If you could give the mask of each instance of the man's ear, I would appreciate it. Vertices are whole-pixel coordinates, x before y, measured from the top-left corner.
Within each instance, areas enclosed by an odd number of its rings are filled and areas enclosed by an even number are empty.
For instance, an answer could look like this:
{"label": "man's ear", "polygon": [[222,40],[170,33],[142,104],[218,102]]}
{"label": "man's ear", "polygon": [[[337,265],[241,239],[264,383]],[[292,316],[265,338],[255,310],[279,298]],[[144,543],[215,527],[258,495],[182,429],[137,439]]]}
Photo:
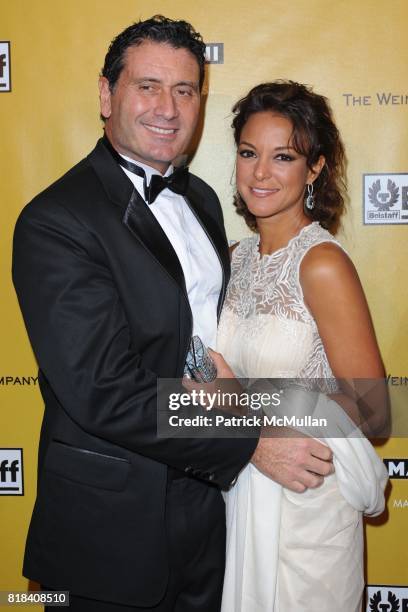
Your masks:
{"label": "man's ear", "polygon": [[325,158],[322,154],[314,165],[313,165],[311,170],[309,170],[307,179],[307,183],[312,183],[317,179],[325,164]]}
{"label": "man's ear", "polygon": [[111,112],[111,92],[109,87],[109,83],[106,77],[100,77],[98,83],[99,90],[100,110],[101,115],[106,119],[110,118]]}

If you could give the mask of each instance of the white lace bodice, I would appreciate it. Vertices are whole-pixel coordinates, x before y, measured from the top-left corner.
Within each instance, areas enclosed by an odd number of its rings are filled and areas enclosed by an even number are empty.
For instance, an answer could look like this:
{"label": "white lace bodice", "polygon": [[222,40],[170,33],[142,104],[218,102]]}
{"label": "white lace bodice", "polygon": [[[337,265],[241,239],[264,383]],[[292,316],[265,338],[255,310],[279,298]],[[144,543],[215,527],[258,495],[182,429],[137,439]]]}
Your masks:
{"label": "white lace bodice", "polygon": [[323,242],[339,244],[328,231],[322,228],[316,221],[303,228],[285,247],[269,255],[261,256],[259,252],[259,234],[243,239],[233,252],[232,261],[232,273],[218,330],[217,347],[238,377],[247,378],[273,378],[329,379],[333,377],[315,321],[305,304],[299,277],[300,265],[305,254],[313,247]]}

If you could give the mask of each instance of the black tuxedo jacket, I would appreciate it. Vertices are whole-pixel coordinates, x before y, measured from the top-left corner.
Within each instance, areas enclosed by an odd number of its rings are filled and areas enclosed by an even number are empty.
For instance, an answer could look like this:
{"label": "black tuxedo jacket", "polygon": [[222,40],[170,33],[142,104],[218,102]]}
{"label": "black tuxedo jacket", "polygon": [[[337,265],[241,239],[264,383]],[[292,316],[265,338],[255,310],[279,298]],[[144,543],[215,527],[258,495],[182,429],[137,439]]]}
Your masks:
{"label": "black tuxedo jacket", "polygon": [[[77,595],[138,606],[154,605],[163,595],[168,577],[164,515],[168,466],[188,472],[194,476],[226,488],[252,455],[257,439],[164,439],[156,436],[156,385],[158,377],[181,377],[192,330],[192,317],[181,267],[173,248],[155,218],[100,139],[91,154],[31,202],[21,214],[15,228],[13,278],[30,340],[40,368],[40,383],[45,405],[39,452],[38,494],[28,535],[23,574],[53,588],[69,589]],[[186,200],[208,234],[221,260],[224,278],[218,309],[220,310],[229,274],[229,259],[220,204],[211,187],[192,175]]]}

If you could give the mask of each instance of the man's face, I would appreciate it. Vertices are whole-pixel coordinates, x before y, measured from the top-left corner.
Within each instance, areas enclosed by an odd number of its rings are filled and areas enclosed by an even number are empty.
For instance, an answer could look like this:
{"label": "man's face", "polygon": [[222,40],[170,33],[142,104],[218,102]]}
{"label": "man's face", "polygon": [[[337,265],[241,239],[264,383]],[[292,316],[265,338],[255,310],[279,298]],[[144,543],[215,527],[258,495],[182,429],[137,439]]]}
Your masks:
{"label": "man's face", "polygon": [[174,159],[186,150],[196,126],[200,107],[199,76],[199,67],[196,58],[185,48],[176,49],[167,44],[145,41],[138,46],[128,47],[125,56],[125,64],[112,94],[106,77],[101,77],[99,82],[101,114],[106,118],[105,131],[113,146],[122,154],[153,167],[163,174]]}

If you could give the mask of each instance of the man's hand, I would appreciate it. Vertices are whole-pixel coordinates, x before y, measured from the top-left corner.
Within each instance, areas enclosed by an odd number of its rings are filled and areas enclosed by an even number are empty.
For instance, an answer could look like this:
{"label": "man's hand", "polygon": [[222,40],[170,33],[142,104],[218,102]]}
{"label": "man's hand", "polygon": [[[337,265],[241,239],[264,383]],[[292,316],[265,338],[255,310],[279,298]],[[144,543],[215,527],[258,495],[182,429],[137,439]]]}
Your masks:
{"label": "man's hand", "polygon": [[334,472],[334,467],[332,461],[333,456],[330,448],[311,437],[287,437],[283,438],[271,437],[261,437],[253,455],[251,461],[261,472],[284,487],[301,494],[308,488],[315,488],[321,485],[325,477]]}

